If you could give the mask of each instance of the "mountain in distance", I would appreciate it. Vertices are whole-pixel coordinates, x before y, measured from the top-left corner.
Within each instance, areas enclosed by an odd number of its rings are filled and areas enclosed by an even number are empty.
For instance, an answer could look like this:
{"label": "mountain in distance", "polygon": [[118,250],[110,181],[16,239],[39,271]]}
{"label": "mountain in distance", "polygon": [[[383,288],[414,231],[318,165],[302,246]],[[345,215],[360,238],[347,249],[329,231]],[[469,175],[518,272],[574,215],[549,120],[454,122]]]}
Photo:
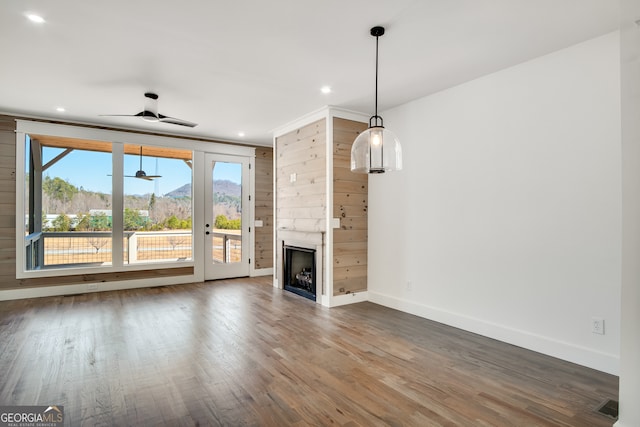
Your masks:
{"label": "mountain in distance", "polygon": [[191,184],[189,183],[184,185],[165,194],[164,193],[164,197],[175,198],[179,198],[190,197],[191,195]]}
{"label": "mountain in distance", "polygon": [[[241,185],[228,180],[214,180],[214,192],[222,195],[226,195],[239,198],[241,195]],[[191,196],[191,184],[189,183],[180,187],[165,194],[164,197],[177,198],[182,198]]]}

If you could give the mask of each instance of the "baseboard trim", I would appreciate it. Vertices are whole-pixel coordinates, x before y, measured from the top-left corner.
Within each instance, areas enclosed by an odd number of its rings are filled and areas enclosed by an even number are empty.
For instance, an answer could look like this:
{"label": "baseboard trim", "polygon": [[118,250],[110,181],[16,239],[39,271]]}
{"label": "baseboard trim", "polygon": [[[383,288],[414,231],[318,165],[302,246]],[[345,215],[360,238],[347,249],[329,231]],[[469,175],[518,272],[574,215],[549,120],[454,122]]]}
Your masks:
{"label": "baseboard trim", "polygon": [[347,294],[335,296],[328,298],[328,302],[327,306],[332,307],[336,307],[355,303],[364,302],[369,300],[367,290],[362,292],[355,292]]}
{"label": "baseboard trim", "polygon": [[619,357],[612,354],[603,353],[584,347],[571,344],[521,330],[452,312],[369,290],[368,295],[371,302],[461,329],[484,336],[584,366],[614,375],[619,375]]}
{"label": "baseboard trim", "polygon": [[273,275],[275,269],[271,268],[264,268],[262,269],[254,269],[250,272],[250,276],[253,277],[262,276]]}

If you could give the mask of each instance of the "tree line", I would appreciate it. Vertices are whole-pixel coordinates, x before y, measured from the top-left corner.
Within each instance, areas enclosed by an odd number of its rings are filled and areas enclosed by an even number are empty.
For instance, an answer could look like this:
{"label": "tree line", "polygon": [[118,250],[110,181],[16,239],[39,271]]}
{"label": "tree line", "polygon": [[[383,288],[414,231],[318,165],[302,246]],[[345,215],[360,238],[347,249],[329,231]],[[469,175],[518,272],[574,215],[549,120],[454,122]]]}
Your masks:
{"label": "tree line", "polygon": [[[43,230],[48,231],[104,231],[111,230],[111,217],[102,211],[109,211],[112,207],[111,195],[79,188],[59,177],[46,176],[43,180]],[[184,229],[192,229],[191,206],[191,197],[158,197],[153,193],[144,196],[124,195],[124,231],[154,231]],[[216,193],[213,198],[216,204],[214,210],[216,228],[231,229],[240,229],[239,197]],[[48,212],[58,215],[50,223],[45,219]],[[76,213],[71,216],[67,213]]]}

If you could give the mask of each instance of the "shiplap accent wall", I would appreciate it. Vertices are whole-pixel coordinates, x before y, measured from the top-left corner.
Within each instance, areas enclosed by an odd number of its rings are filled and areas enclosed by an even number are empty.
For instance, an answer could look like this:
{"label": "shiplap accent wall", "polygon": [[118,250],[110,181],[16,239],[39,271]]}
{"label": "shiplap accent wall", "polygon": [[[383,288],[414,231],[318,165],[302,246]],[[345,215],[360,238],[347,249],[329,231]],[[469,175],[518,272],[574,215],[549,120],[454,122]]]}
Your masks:
{"label": "shiplap accent wall", "polygon": [[274,201],[273,187],[274,183],[273,164],[273,149],[269,147],[261,147],[256,148],[255,161],[255,220],[262,221],[262,226],[255,228],[255,268],[260,269],[273,268],[273,217]]}
{"label": "shiplap accent wall", "polygon": [[[368,212],[368,176],[350,172],[350,152],[353,141],[368,125],[362,121],[350,119],[356,115],[346,112],[347,119],[339,115],[345,112],[329,107],[286,127],[282,134],[275,134],[276,204],[276,242],[283,243],[282,235],[292,236],[291,232],[298,232],[300,236],[321,233],[323,242],[322,264],[323,296],[317,300],[327,306],[341,305],[366,299],[367,284]],[[278,247],[276,257],[276,268],[282,265],[282,255]],[[276,279],[275,284],[281,286]]]}
{"label": "shiplap accent wall", "polygon": [[12,117],[0,116],[0,289],[17,287],[15,271],[16,256],[15,251],[16,244],[15,239],[16,232],[15,227],[15,201],[16,197],[15,174],[15,122]]}
{"label": "shiplap accent wall", "polygon": [[355,174],[350,171],[350,159],[351,147],[358,134],[368,127],[365,123],[339,118],[333,118],[333,217],[340,219],[340,228],[333,229],[333,289],[334,295],[339,295],[367,290],[367,240],[368,174]]}
{"label": "shiplap accent wall", "polygon": [[277,191],[276,198],[276,229],[282,229],[309,232],[326,232],[326,208],[327,204],[326,181],[326,120],[322,119],[276,138],[277,167],[276,174]]}

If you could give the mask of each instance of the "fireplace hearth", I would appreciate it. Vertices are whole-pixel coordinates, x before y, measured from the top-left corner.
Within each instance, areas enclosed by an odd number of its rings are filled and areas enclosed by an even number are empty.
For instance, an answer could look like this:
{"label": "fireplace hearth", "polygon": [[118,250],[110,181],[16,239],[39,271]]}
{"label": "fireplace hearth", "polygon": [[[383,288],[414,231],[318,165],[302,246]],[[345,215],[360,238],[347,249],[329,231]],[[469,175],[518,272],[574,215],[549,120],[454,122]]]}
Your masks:
{"label": "fireplace hearth", "polygon": [[283,245],[283,265],[284,289],[314,301],[316,301],[316,276],[315,271],[316,267],[316,250],[288,245]]}

